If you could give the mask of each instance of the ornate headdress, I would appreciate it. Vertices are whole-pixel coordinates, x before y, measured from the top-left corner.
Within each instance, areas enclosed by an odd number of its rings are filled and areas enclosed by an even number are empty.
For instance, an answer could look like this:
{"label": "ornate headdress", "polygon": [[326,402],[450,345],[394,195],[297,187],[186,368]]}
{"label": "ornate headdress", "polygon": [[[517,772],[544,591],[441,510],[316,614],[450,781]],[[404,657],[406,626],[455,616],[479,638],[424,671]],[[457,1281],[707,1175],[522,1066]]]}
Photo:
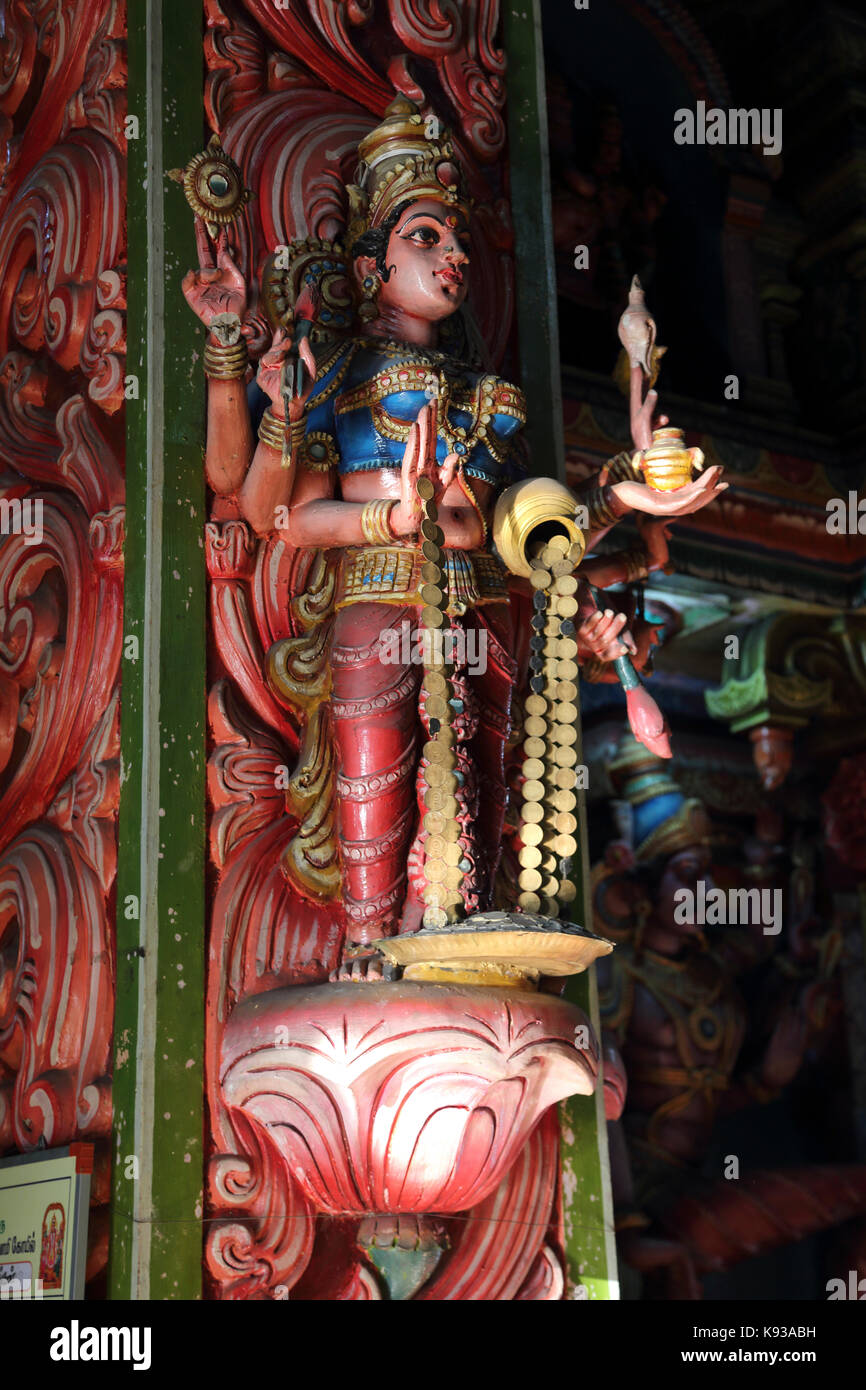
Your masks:
{"label": "ornate headdress", "polygon": [[[435,117],[424,117],[412,101],[400,94],[387,108],[384,120],[360,142],[358,150],[360,163],[356,183],[347,186],[349,201],[349,222],[346,244],[349,255],[355,242],[365,231],[380,226],[394,209],[406,200],[434,199],[468,213],[470,202],[464,191],[462,171],[456,162],[449,132],[440,126]],[[431,127],[439,133],[430,135]]]}
{"label": "ornate headdress", "polygon": [[686,798],[679,786],[671,777],[665,761],[647,750],[626,730],[621,737],[614,757],[607,762],[608,773],[620,798],[620,805],[624,819],[629,823],[627,837],[637,861],[647,862],[659,855],[669,856],[691,845],[706,845],[710,843],[710,824],[703,803],[695,798]]}

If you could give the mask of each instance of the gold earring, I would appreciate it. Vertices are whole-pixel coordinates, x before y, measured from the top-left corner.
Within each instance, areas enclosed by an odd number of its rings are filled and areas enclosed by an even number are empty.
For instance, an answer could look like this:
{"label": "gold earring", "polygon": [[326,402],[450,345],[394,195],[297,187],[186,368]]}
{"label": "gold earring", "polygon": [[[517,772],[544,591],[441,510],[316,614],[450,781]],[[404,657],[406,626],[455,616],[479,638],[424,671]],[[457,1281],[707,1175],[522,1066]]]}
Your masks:
{"label": "gold earring", "polygon": [[358,316],[364,322],[368,322],[378,317],[378,309],[375,301],[381,288],[381,280],[374,276],[367,276],[363,279],[361,288],[363,298],[358,310]]}

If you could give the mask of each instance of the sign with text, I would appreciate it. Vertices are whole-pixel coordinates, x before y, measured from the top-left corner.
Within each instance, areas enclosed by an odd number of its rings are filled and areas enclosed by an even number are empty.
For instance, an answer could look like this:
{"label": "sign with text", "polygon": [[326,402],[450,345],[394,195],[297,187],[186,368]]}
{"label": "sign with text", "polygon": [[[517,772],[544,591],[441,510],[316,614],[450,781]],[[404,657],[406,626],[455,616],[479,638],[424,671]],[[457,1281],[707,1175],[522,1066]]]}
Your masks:
{"label": "sign with text", "polygon": [[67,1300],[83,1298],[93,1146],[89,1144],[74,1144],[66,1147],[0,1159],[0,1299],[19,1298]]}

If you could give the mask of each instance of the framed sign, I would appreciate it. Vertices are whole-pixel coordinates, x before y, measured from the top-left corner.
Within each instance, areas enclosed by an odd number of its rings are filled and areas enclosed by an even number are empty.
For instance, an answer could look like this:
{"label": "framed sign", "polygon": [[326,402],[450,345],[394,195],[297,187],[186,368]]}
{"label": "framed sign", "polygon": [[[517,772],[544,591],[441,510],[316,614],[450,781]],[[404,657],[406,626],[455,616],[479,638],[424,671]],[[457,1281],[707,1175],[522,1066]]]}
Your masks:
{"label": "framed sign", "polygon": [[0,1161],[0,1298],[82,1299],[84,1290],[93,1148],[92,1144],[73,1144],[67,1147],[13,1156]]}

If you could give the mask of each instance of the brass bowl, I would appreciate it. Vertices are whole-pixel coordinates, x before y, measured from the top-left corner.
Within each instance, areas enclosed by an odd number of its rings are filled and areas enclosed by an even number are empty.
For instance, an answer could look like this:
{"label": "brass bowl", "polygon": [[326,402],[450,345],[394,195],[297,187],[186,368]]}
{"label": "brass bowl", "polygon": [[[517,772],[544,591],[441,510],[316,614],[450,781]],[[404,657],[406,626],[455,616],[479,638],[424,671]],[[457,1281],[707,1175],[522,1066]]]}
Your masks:
{"label": "brass bowl", "polygon": [[463,921],[440,928],[423,928],[416,932],[377,941],[374,946],[393,963],[403,967],[405,980],[533,989],[542,975],[561,976],[580,973],[599,956],[612,952],[613,943],[582,926],[529,913],[479,912]]}

